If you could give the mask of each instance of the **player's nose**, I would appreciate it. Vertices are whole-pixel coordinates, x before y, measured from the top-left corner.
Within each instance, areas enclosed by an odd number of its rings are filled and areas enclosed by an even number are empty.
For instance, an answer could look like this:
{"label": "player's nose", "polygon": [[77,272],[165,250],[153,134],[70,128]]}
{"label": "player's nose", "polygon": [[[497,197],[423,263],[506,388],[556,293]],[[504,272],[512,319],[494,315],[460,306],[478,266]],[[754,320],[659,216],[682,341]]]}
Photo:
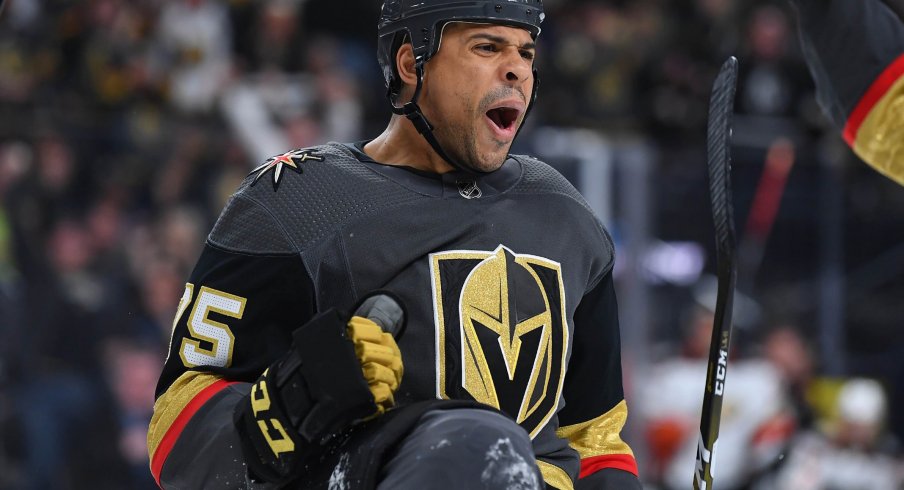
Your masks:
{"label": "player's nose", "polygon": [[523,57],[518,49],[509,49],[503,58],[500,67],[500,73],[504,81],[511,85],[522,83],[526,81],[530,78],[532,71],[532,67],[531,62]]}

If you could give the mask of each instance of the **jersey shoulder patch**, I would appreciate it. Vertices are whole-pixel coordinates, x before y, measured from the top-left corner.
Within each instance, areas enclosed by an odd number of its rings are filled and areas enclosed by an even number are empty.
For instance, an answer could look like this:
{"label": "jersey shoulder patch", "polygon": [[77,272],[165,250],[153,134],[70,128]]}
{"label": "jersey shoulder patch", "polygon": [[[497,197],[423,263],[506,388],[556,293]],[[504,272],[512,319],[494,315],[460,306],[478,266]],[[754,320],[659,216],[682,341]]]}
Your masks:
{"label": "jersey shoulder patch", "polygon": [[324,145],[291,151],[272,157],[252,171],[226,206],[209,238],[212,243],[228,250],[258,253],[262,248],[271,253],[301,252],[316,241],[338,229],[350,220],[418,199],[418,195],[393,182],[362,164],[344,144],[330,143]]}
{"label": "jersey shoulder patch", "polygon": [[254,169],[249,176],[251,180],[249,185],[254,186],[266,175],[270,174],[272,184],[273,190],[276,191],[283,175],[284,171],[289,170],[299,173],[303,173],[303,168],[302,164],[309,161],[318,162],[324,162],[324,156],[319,153],[316,148],[312,149],[296,149],[269,158],[265,162]]}

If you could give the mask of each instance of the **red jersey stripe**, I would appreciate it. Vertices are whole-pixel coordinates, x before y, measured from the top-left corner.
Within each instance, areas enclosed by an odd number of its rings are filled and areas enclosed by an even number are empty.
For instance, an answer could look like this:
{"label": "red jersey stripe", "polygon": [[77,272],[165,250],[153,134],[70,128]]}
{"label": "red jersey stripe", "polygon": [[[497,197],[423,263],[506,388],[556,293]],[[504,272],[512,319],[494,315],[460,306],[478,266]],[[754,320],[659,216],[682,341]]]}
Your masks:
{"label": "red jersey stripe", "polygon": [[635,458],[629,454],[611,454],[592,457],[581,460],[581,464],[579,478],[583,478],[606,468],[612,468],[626,471],[638,476],[638,471]]}
{"label": "red jersey stripe", "polygon": [[884,96],[896,81],[904,75],[904,54],[902,54],[889,65],[872,83],[849,116],[845,125],[843,132],[843,137],[848,144],[853,147],[857,134],[863,122],[872,110],[878,101]]}
{"label": "red jersey stripe", "polygon": [[237,383],[223,380],[218,380],[199,392],[185,407],[179,414],[171,425],[167,430],[155,452],[151,462],[151,472],[158,486],[160,486],[160,477],[165,461],[185,427],[198,410],[211,398],[217,393],[228,386]]}

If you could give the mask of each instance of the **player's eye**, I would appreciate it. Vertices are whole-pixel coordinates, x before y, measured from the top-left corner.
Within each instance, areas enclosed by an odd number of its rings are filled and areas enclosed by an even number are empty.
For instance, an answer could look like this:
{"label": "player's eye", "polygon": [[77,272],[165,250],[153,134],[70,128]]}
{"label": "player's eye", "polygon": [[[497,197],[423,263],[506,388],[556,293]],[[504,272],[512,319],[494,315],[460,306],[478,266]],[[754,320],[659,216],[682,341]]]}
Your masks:
{"label": "player's eye", "polygon": [[534,60],[535,55],[533,51],[525,50],[521,50],[520,53],[521,55],[525,60],[532,61]]}
{"label": "player's eye", "polygon": [[495,44],[480,44],[476,46],[476,50],[487,52],[494,52],[498,51],[498,50]]}

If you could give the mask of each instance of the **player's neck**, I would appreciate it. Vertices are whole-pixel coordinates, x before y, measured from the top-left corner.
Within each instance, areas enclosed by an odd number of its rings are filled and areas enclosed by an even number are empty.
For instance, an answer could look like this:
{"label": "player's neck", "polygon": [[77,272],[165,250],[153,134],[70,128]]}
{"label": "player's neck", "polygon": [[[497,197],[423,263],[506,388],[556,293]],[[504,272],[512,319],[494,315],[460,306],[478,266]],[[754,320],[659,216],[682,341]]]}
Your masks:
{"label": "player's neck", "polygon": [[382,134],[364,146],[364,152],[376,161],[390,165],[409,166],[417,169],[440,174],[453,170],[452,166],[436,153],[423,136],[418,133],[412,124],[403,117],[394,115]]}

